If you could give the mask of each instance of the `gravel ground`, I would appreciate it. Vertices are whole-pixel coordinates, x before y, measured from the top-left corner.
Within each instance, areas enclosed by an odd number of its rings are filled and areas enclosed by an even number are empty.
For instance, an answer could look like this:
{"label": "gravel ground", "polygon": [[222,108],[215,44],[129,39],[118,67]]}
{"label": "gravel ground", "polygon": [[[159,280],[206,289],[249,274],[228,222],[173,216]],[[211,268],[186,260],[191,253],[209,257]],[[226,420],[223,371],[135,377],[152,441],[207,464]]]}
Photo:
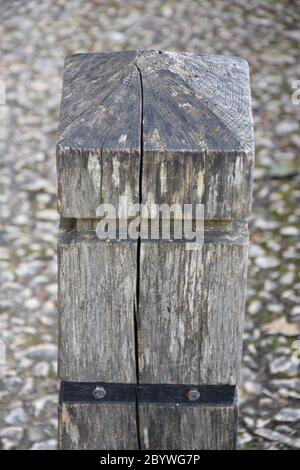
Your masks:
{"label": "gravel ground", "polygon": [[243,56],[250,62],[257,149],[254,195],[254,213],[250,221],[251,241],[242,382],[239,448],[244,449],[285,449],[300,448],[300,379],[299,372],[300,342],[295,342],[300,334],[300,280],[299,275],[300,253],[300,180],[299,169],[300,138],[298,130],[300,106],[292,103],[292,82],[300,78],[299,51],[300,1],[294,1],[158,1],[84,1],[78,0],[2,1],[0,7],[0,40],[3,53],[0,78],[6,83],[7,104],[0,107],[0,169],[1,228],[0,315],[1,348],[6,343],[7,362],[0,363],[0,434],[2,449],[56,449],[56,404],[57,400],[56,349],[56,241],[57,231],[55,161],[55,141],[64,57],[70,53],[142,48],[150,48]]}

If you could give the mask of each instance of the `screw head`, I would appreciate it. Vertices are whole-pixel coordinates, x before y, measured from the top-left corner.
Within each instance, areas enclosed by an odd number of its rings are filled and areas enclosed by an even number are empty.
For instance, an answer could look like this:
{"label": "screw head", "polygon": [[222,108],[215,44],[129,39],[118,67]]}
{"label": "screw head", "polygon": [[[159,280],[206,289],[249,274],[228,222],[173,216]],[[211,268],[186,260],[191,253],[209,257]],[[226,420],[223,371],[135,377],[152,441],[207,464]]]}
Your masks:
{"label": "screw head", "polygon": [[189,401],[196,401],[200,398],[200,394],[199,390],[195,389],[192,389],[187,391],[186,396]]}
{"label": "screw head", "polygon": [[96,386],[92,393],[93,397],[97,400],[103,399],[106,394],[106,390],[101,386]]}

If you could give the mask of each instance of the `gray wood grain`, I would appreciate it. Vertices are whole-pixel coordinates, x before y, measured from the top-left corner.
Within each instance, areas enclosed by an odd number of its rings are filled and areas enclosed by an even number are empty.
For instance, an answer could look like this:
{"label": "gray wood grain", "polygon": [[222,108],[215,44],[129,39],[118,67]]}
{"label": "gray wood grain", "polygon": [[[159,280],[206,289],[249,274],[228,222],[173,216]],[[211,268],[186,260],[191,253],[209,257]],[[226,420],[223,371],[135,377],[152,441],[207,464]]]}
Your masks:
{"label": "gray wood grain", "polygon": [[221,236],[212,234],[205,242],[202,250],[187,250],[184,242],[162,242],[158,243],[143,241],[141,245],[140,288],[138,326],[139,350],[139,375],[142,383],[181,383],[238,384],[242,349],[242,340],[244,317],[244,298],[246,283],[248,236],[245,224],[241,224],[230,234]]}
{"label": "gray wood grain", "polygon": [[230,57],[202,56],[195,54],[141,50],[137,51],[78,55],[72,56],[66,60],[57,150],[59,210],[64,217],[87,218],[96,217],[96,208],[100,202],[115,202],[119,195],[126,193],[130,202],[137,202],[139,198],[139,164],[142,163],[142,202],[147,203],[205,203],[205,218],[210,219],[244,218],[250,215],[251,203],[252,173],[254,151],[248,66],[244,60]]}
{"label": "gray wood grain", "polygon": [[[250,215],[254,146],[248,66],[244,59],[149,50],[133,51],[74,55],[66,59],[57,149],[58,207],[62,220],[58,247],[60,332],[59,337],[59,375],[62,380],[123,383],[234,384],[238,383],[241,358],[248,237],[246,218]],[[233,449],[236,443],[237,406],[178,406],[138,404],[138,419],[135,404],[68,404],[60,406],[60,448],[81,449],[137,449],[137,428],[144,449]],[[184,242],[142,241],[105,242],[96,238],[95,231],[98,205],[103,202],[117,204],[119,197],[125,195],[130,203],[203,203],[208,228],[203,249],[199,251],[188,251]]]}
{"label": "gray wood grain", "polygon": [[230,406],[187,406],[144,404],[139,406],[139,415],[141,443],[141,449],[149,450],[234,450],[236,446],[236,438],[238,410],[236,405]]}
{"label": "gray wood grain", "polygon": [[130,203],[138,202],[140,149],[141,105],[141,91],[139,71],[132,65],[136,52],[126,52],[122,53],[78,54],[66,59],[57,148],[58,195],[58,210],[64,217],[85,218],[95,218],[98,205],[102,202],[117,202],[119,195],[127,194]]}
{"label": "gray wood grain", "polygon": [[71,231],[60,236],[58,247],[59,271],[59,375],[62,381],[100,381],[126,383],[136,381],[135,363],[134,324],[134,311],[136,280],[136,243],[118,242],[107,243],[98,239],[94,233],[78,233]]}
{"label": "gray wood grain", "polygon": [[70,450],[134,450],[138,448],[137,439],[136,416],[135,404],[72,404],[68,403],[59,406],[59,429],[58,433],[59,437],[59,449]]}
{"label": "gray wood grain", "polygon": [[142,200],[147,203],[157,202],[174,203],[205,203],[205,219],[219,219],[242,218],[250,215],[251,205],[251,183],[254,152],[248,68],[246,61],[236,58],[209,56],[201,56],[193,54],[164,52],[161,54],[146,52],[138,57],[138,62],[143,78],[144,122],[143,126],[144,140]]}

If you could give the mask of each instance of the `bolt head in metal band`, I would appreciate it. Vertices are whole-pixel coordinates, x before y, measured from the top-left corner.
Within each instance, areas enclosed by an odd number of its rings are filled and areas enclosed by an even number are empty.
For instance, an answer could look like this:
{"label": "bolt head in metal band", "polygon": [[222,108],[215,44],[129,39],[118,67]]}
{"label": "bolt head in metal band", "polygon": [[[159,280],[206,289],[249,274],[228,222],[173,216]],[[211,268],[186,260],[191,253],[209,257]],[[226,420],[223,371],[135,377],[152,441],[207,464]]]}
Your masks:
{"label": "bolt head in metal band", "polygon": [[189,401],[193,401],[193,402],[198,400],[200,398],[200,394],[199,390],[195,389],[190,389],[192,390],[188,390],[187,395],[186,393],[187,398]]}
{"label": "bolt head in metal band", "polygon": [[93,390],[92,394],[94,398],[98,400],[103,399],[106,394],[106,390],[102,386],[98,386]]}

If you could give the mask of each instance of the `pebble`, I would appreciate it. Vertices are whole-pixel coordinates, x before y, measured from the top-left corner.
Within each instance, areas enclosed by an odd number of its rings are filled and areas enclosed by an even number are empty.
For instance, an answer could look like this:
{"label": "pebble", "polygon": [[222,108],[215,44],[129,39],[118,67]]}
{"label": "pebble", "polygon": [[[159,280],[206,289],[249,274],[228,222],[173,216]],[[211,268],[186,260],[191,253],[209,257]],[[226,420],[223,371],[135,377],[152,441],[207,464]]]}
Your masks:
{"label": "pebble", "polygon": [[238,447],[242,447],[246,444],[252,441],[253,438],[252,437],[248,432],[244,431],[238,438]]}
{"label": "pebble", "polygon": [[297,400],[300,400],[300,393],[295,392],[291,390],[287,390],[287,389],[282,388],[278,390],[278,394],[280,397],[287,398],[287,399],[290,398]]}
{"label": "pebble", "polygon": [[27,396],[27,397],[34,392],[35,388],[35,382],[33,377],[27,377],[24,382],[23,386],[20,391],[20,395],[23,396]]}
{"label": "pebble", "polygon": [[31,261],[33,262],[24,263],[20,264],[16,270],[16,273],[20,278],[27,279],[30,277],[34,276],[40,272],[44,267],[44,263],[37,261]]}
{"label": "pebble", "polygon": [[47,377],[49,373],[49,364],[45,362],[39,362],[35,364],[32,371],[34,377]]}
{"label": "pebble", "polygon": [[[281,317],[276,319],[269,323],[267,323],[263,326],[262,331],[267,334],[278,335],[282,334],[283,335],[289,337],[298,336],[296,335],[300,334],[300,329],[297,324],[287,322],[286,318],[285,317]],[[282,352],[287,352],[287,354],[289,350],[285,350]],[[277,354],[279,352],[278,348],[277,350]]]}
{"label": "pebble", "polygon": [[255,419],[251,417],[247,416],[244,416],[243,421],[247,427],[248,428],[253,428],[255,423]]}
{"label": "pebble", "polygon": [[298,123],[294,121],[290,121],[286,120],[279,123],[276,127],[276,134],[281,137],[296,131],[300,128],[299,127]]}
{"label": "pebble", "polygon": [[263,269],[267,269],[274,268],[280,265],[280,260],[277,258],[270,256],[260,256],[255,259],[255,261],[256,265],[261,268]]}
{"label": "pebble", "polygon": [[55,439],[51,439],[46,441],[36,443],[29,449],[31,450],[57,450],[57,442]]}
{"label": "pebble", "polygon": [[289,285],[293,283],[295,278],[295,276],[293,272],[287,272],[282,276],[280,277],[279,282],[283,285]]}
{"label": "pebble", "polygon": [[6,387],[7,390],[12,391],[17,389],[22,383],[22,382],[21,378],[16,376],[12,376],[7,378],[5,383]]}
{"label": "pebble", "polygon": [[29,310],[34,310],[40,307],[40,303],[38,299],[34,298],[30,298],[30,299],[25,300],[24,305],[25,308]]}
{"label": "pebble", "polygon": [[300,305],[299,305],[292,307],[291,311],[291,315],[300,315]]}
{"label": "pebble", "polygon": [[52,344],[44,344],[46,345],[41,345],[33,346],[21,352],[21,356],[25,356],[30,359],[49,361],[54,360],[57,358],[57,346],[56,346]]}
{"label": "pebble", "polygon": [[296,227],[292,226],[286,226],[288,227],[284,227],[280,230],[280,234],[286,236],[294,236],[298,237],[300,233],[298,229]]}
{"label": "pebble", "polygon": [[300,148],[300,136],[296,134],[295,134],[291,136],[291,141],[299,150]]}
{"label": "pebble", "polygon": [[28,430],[28,436],[31,441],[36,442],[43,441],[41,440],[45,439],[45,434],[44,430],[36,426],[32,427],[31,426]]}
{"label": "pebble", "polygon": [[288,408],[283,408],[274,416],[274,420],[278,422],[296,422],[300,421],[300,409]]}
{"label": "pebble", "polygon": [[13,442],[17,443],[21,440],[24,431],[22,427],[14,426],[9,426],[11,427],[2,428],[4,429],[0,430],[0,437],[3,437],[8,438]]}
{"label": "pebble", "polygon": [[269,311],[273,313],[279,313],[283,312],[284,308],[284,306],[282,304],[278,303],[271,303],[267,305],[268,312]]}
{"label": "pebble", "polygon": [[262,428],[264,429],[255,429],[255,434],[256,434],[268,440],[269,440],[285,444],[289,447],[295,448],[299,448],[300,444],[300,438],[296,439],[288,437],[285,435],[275,431],[273,431],[270,429]]}
{"label": "pebble", "polygon": [[261,302],[257,300],[253,300],[249,305],[247,308],[247,312],[251,314],[251,315],[255,315],[256,314],[261,310],[262,304]]}
{"label": "pebble", "polygon": [[3,450],[10,450],[15,449],[15,442],[11,440],[4,437],[2,439],[1,437],[0,445],[1,445]]}
{"label": "pebble", "polygon": [[5,420],[7,424],[14,426],[22,425],[23,424],[27,421],[28,417],[23,408],[17,408],[15,409],[14,409],[7,415]]}
{"label": "pebble", "polygon": [[291,390],[298,391],[300,394],[300,379],[277,379],[271,381],[272,385],[279,389],[281,388],[285,388]]}
{"label": "pebble", "polygon": [[271,374],[275,375],[280,373],[281,374],[285,374],[288,376],[292,377],[296,375],[298,371],[298,366],[289,358],[283,356],[273,360],[270,364],[270,370]]}
{"label": "pebble", "polygon": [[260,395],[262,391],[262,385],[256,382],[246,381],[243,385],[244,390],[249,394]]}
{"label": "pebble", "polygon": [[45,210],[38,211],[36,215],[39,219],[50,221],[54,221],[54,222],[58,221],[59,217],[58,216],[57,211],[48,209],[43,209]]}
{"label": "pebble", "polygon": [[261,246],[253,243],[251,243],[249,249],[249,257],[254,258],[265,255],[265,250],[263,250]]}
{"label": "pebble", "polygon": [[45,395],[35,400],[34,405],[34,413],[36,417],[40,417],[41,413],[45,411],[49,404],[56,404],[58,398],[56,394],[54,395]]}
{"label": "pebble", "polygon": [[259,429],[263,428],[268,424],[269,424],[271,420],[269,419],[258,419],[256,422],[256,428]]}
{"label": "pebble", "polygon": [[259,229],[264,230],[272,230],[278,228],[279,224],[275,221],[262,219],[259,219],[254,221],[255,226]]}

